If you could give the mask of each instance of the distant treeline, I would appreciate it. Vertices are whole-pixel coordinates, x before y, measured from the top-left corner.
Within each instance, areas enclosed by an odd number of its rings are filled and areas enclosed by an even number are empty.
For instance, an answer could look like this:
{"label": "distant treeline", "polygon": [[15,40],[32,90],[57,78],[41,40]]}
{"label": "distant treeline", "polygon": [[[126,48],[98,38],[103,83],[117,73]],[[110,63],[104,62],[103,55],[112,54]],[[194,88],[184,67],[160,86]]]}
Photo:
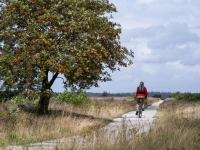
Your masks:
{"label": "distant treeline", "polygon": [[[196,98],[200,99],[199,95],[200,95],[199,93],[192,93],[186,92],[188,93],[172,92],[156,92],[152,91],[148,93],[148,96],[151,97],[155,97],[159,98],[164,99],[171,97],[178,99],[181,99],[182,97],[186,98],[186,97],[190,99],[191,98]],[[132,96],[136,93],[125,92],[127,93],[110,93],[106,92],[100,93],[90,92],[86,92],[86,94],[90,97],[101,97],[105,96],[110,97],[123,97]],[[0,89],[0,103],[1,101],[6,99],[7,100],[13,97],[14,96],[18,95],[21,93],[14,91],[1,91]],[[57,95],[61,93],[53,93],[53,95]]]}
{"label": "distant treeline", "polygon": [[188,93],[190,92],[183,93],[178,92],[174,93],[170,96],[176,99],[176,100],[180,100],[195,101],[200,101],[200,93]]}
{"label": "distant treeline", "polygon": [[[100,97],[104,96],[113,97],[122,97],[133,96],[134,93],[106,93],[108,92],[99,93],[87,92],[87,95],[91,97]],[[174,93],[170,92],[152,92],[154,91],[148,93],[149,98],[150,97],[157,97],[163,99],[165,99],[171,97],[171,95]]]}

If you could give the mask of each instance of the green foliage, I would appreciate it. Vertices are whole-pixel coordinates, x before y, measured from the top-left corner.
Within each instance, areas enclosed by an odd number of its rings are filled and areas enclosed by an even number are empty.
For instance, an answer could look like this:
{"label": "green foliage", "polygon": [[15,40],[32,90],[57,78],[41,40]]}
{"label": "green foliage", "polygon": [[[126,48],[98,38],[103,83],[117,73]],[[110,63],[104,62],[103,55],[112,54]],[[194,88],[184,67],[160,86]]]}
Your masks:
{"label": "green foliage", "polygon": [[28,101],[28,97],[24,97],[23,95],[20,95],[13,97],[11,100],[12,103],[14,103],[18,104],[23,103],[27,101]]}
{"label": "green foliage", "polygon": [[132,95],[134,99],[135,101],[136,99],[136,92],[133,92]]}
{"label": "green foliage", "polygon": [[102,94],[103,97],[107,97],[108,95],[108,94],[105,90]]}
{"label": "green foliage", "polygon": [[13,115],[17,115],[15,114],[19,113],[20,110],[19,109],[16,105],[11,105],[9,108],[9,113]]}
{"label": "green foliage", "polygon": [[[128,50],[125,46],[122,46],[120,41],[121,25],[111,21],[111,13],[117,11],[114,5],[107,0],[103,1],[78,1],[70,0],[64,1],[56,0],[52,1],[30,0],[20,0],[16,1],[10,1],[1,7],[0,19],[0,43],[5,43],[0,46],[0,66],[1,70],[0,75],[7,87],[37,90],[42,88],[41,86],[51,87],[58,74],[63,74],[67,82],[66,87],[72,87],[87,88],[93,86],[98,86],[98,81],[110,81],[110,74],[103,69],[107,68],[113,71],[120,69],[116,66],[128,67],[127,66],[132,64],[130,57],[133,57],[133,52]],[[45,80],[49,72],[55,73],[51,79]],[[45,84],[41,84],[41,82],[46,82]]]}
{"label": "green foliage", "polygon": [[127,99],[132,99],[134,98],[130,96],[126,96]]}
{"label": "green foliage", "polygon": [[6,90],[4,91],[0,90],[0,102],[3,102],[19,94],[17,91]]}
{"label": "green foliage", "polygon": [[195,101],[200,100],[200,93],[192,93],[188,92],[184,93],[177,92],[173,94],[172,93],[171,97],[176,99],[179,100],[180,100]]}
{"label": "green foliage", "polygon": [[13,131],[11,133],[10,131],[9,138],[11,141],[14,141],[16,142],[21,139],[20,138],[19,134]]}
{"label": "green foliage", "polygon": [[[122,46],[120,40],[121,28],[120,24],[112,21],[112,12],[117,12],[116,7],[107,0],[101,1],[97,0],[55,0],[51,1],[45,0],[12,0],[1,2],[0,25],[0,44],[0,59],[0,81],[3,80],[3,88],[9,88],[14,89],[31,94],[35,92],[40,92],[41,96],[39,105],[47,105],[47,106],[40,106],[40,112],[47,112],[48,104],[48,102],[43,102],[49,98],[48,94],[55,81],[59,76],[59,74],[63,74],[63,83],[66,89],[71,88],[86,89],[92,86],[98,87],[99,81],[105,82],[111,80],[111,75],[106,69],[113,71],[120,70],[119,66],[126,67],[132,64],[133,52],[124,46]],[[48,74],[53,73],[52,77]]]}
{"label": "green foliage", "polygon": [[157,98],[161,98],[161,95],[160,94],[156,94],[151,97]]}
{"label": "green foliage", "polygon": [[19,95],[12,97],[11,102],[14,103],[19,104],[24,103],[28,101],[32,101],[34,104],[38,104],[39,100],[39,96],[30,97],[26,95]]}
{"label": "green foliage", "polygon": [[86,106],[92,103],[91,102],[91,101],[87,95],[86,92],[72,93],[74,92],[65,91],[64,92],[57,95],[58,96],[53,96],[51,99],[51,101],[59,100],[70,104],[78,105],[82,105]]}

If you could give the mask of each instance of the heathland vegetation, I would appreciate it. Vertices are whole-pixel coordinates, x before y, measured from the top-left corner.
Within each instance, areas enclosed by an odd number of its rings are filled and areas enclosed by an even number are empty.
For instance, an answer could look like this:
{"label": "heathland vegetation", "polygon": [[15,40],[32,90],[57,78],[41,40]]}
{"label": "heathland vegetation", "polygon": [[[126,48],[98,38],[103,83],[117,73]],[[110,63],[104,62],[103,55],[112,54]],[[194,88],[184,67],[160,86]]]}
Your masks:
{"label": "heathland vegetation", "polygon": [[47,140],[66,137],[77,135],[85,133],[89,133],[99,128],[104,126],[114,118],[124,113],[133,109],[134,102],[132,98],[122,98],[118,99],[112,98],[105,98],[101,99],[88,97],[86,93],[82,92],[77,94],[69,92],[64,92],[52,97],[50,100],[49,110],[48,114],[41,116],[36,115],[37,109],[37,105],[39,98],[31,99],[22,95],[15,96],[10,99],[1,102],[0,109],[0,147],[11,145],[21,145],[29,143],[37,142],[41,142]]}
{"label": "heathland vegetation", "polygon": [[[113,140],[105,139],[102,133],[99,132],[98,141],[99,141],[96,145],[91,145],[93,133],[95,131],[109,123],[112,119],[121,115],[127,112],[135,109],[135,102],[134,98],[130,96],[126,97],[88,97],[86,93],[82,92],[77,94],[65,91],[66,92],[53,96],[50,101],[50,110],[48,114],[41,116],[37,116],[35,113],[37,108],[36,105],[39,98],[33,99],[30,100],[22,95],[15,96],[1,103],[0,110],[0,147],[5,147],[9,145],[24,145],[29,143],[40,142],[47,140],[59,138],[69,137],[82,134],[83,135],[91,136],[90,140],[85,143],[85,149],[106,149],[114,149],[118,150],[125,149],[127,150],[132,149],[159,149],[164,150],[168,149],[197,150],[200,146],[200,130],[199,126],[200,122],[200,105],[199,98],[193,101],[185,99],[183,100],[177,100],[174,98],[167,98],[160,106],[158,112],[155,117],[154,125],[149,132],[147,132],[141,135],[136,135],[137,131],[133,130],[128,131],[132,138],[125,138],[124,134],[120,134]],[[149,105],[158,100],[158,98],[154,98],[148,97],[149,101],[145,106]],[[69,145],[62,145],[57,149],[70,149]],[[73,142],[71,146],[75,149],[79,147],[79,143]],[[122,131],[127,132],[126,126],[122,126]]]}

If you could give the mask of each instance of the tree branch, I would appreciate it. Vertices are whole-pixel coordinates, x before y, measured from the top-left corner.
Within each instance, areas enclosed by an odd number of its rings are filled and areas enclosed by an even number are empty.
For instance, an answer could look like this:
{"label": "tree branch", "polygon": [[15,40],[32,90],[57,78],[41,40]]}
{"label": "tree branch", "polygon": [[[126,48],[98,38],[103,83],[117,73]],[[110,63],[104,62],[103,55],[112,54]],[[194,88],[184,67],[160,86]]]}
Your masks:
{"label": "tree branch", "polygon": [[50,88],[53,84],[59,74],[57,71],[53,76],[48,85],[49,87]]}

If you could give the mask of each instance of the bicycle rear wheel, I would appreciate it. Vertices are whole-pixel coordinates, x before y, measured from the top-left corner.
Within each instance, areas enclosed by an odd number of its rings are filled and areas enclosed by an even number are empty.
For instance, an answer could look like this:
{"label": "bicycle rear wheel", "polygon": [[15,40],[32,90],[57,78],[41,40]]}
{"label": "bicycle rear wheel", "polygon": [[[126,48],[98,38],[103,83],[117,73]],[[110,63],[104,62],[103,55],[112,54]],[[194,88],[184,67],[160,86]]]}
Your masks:
{"label": "bicycle rear wheel", "polygon": [[142,99],[139,100],[139,104],[138,117],[141,118],[142,116],[142,107],[143,103],[142,105]]}

